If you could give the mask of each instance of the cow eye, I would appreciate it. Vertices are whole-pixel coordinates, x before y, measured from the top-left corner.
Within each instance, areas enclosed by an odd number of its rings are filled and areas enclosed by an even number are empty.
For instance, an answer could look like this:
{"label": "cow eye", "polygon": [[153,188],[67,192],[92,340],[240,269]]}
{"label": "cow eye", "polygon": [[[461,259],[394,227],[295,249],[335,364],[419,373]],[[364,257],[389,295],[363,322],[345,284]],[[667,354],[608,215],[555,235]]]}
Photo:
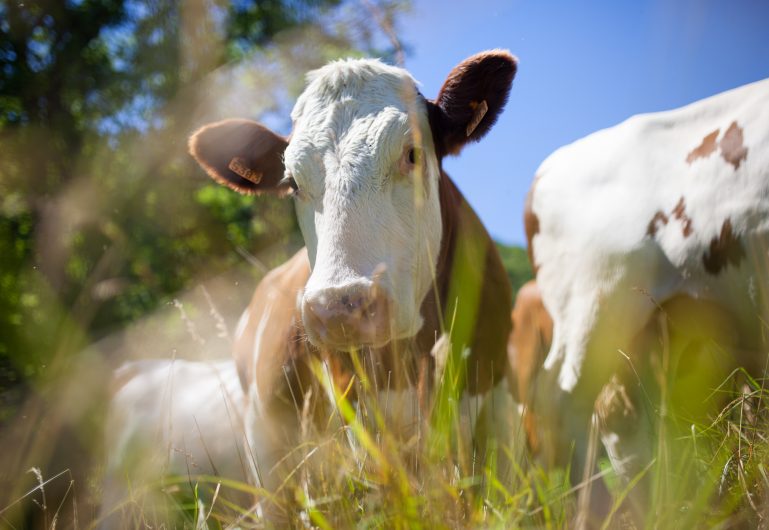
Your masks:
{"label": "cow eye", "polygon": [[407,145],[404,149],[401,160],[401,172],[405,174],[413,170],[414,166],[416,166],[419,162],[421,153],[416,147],[412,145]]}
{"label": "cow eye", "polygon": [[420,162],[422,154],[420,150],[413,145],[405,145],[399,159],[397,168],[399,173],[404,176],[410,174]]}
{"label": "cow eye", "polygon": [[299,192],[299,188],[293,176],[287,175],[277,183],[279,188],[286,188],[290,189],[289,194],[294,195]]}

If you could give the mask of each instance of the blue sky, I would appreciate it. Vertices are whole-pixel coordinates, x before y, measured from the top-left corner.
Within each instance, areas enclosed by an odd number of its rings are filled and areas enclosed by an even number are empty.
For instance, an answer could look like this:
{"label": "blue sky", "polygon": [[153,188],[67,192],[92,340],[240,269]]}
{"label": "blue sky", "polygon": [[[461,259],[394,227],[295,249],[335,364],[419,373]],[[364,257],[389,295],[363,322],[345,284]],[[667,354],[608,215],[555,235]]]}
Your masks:
{"label": "blue sky", "polygon": [[702,0],[598,1],[484,0],[462,1],[414,0],[414,10],[402,17],[398,35],[410,49],[405,65],[421,83],[425,97],[434,97],[451,68],[469,55],[488,48],[507,48],[520,59],[519,69],[506,110],[493,130],[480,142],[466,148],[460,156],[445,160],[445,168],[461,188],[494,237],[502,242],[523,244],[522,209],[527,188],[540,162],[556,148],[597,130],[611,126],[634,114],[674,108],[743,84],[769,77],[769,0]]}

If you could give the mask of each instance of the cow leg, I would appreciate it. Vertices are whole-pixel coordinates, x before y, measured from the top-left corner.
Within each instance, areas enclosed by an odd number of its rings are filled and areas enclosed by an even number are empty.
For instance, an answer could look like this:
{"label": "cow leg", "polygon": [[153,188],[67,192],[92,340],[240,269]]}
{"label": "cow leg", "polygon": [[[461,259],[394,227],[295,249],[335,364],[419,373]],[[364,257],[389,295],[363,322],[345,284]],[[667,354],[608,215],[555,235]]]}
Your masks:
{"label": "cow leg", "polygon": [[296,520],[296,485],[307,486],[307,478],[310,466],[323,465],[320,454],[311,456],[312,447],[320,447],[327,436],[341,432],[341,417],[338,411],[333,412],[333,397],[327,393],[331,387],[330,380],[323,383],[311,375],[310,360],[304,359],[288,363],[280,367],[285,377],[278,380],[269,393],[261,393],[256,384],[250,387],[245,421],[247,450],[253,482],[265,490],[265,494],[257,497],[257,512],[272,526],[283,527]]}
{"label": "cow leg", "polygon": [[[621,492],[646,471],[646,467],[652,459],[653,437],[653,428],[636,392],[637,386],[613,376],[590,406],[590,400],[579,394],[565,394],[561,414],[559,455],[568,456],[568,462],[559,465],[568,465],[572,485],[577,488],[577,514],[573,523],[575,528],[601,528],[610,513],[615,501],[603,477],[599,476],[597,460],[605,452],[620,483]],[[648,503],[648,480],[643,480],[631,489],[617,517],[621,514],[642,525],[644,510]]]}
{"label": "cow leg", "polygon": [[[738,334],[730,316],[714,302],[679,296],[664,302],[643,331],[636,336],[628,353],[634,365],[621,366],[602,391],[596,403],[596,413],[599,419],[602,442],[623,488],[635,483],[627,498],[626,507],[638,526],[642,526],[652,486],[648,477],[641,477],[654,457],[654,449],[661,441],[670,452],[688,432],[676,426],[678,417],[687,418],[684,427],[691,425],[692,417],[696,423],[709,423],[720,410],[720,405],[712,400],[712,389],[719,386],[735,366],[729,352],[736,348]],[[662,418],[658,416],[658,410],[668,410]]]}
{"label": "cow leg", "polygon": [[649,480],[644,476],[653,457],[652,450],[654,446],[654,426],[641,398],[637,381],[615,375],[603,389],[596,402],[596,416],[602,443],[623,490],[632,486],[622,511],[636,522],[636,527],[642,527],[645,509],[648,505]]}
{"label": "cow leg", "polygon": [[499,481],[506,486],[513,484],[514,470],[514,463],[522,461],[526,445],[525,434],[516,405],[504,381],[499,383],[484,396],[477,418],[474,423],[474,438],[478,455],[482,455],[484,463],[489,465]]}
{"label": "cow leg", "polygon": [[[542,435],[542,443],[550,454],[548,460],[562,466],[570,465],[572,483],[577,486],[595,474],[595,456],[598,449],[598,425],[593,426],[593,416],[597,399],[612,376],[627,364],[626,352],[630,351],[634,336],[643,328],[654,308],[650,297],[633,288],[634,283],[625,276],[614,284],[606,286],[603,292],[572,292],[569,298],[571,303],[555,308],[563,314],[556,315],[552,348],[546,360],[543,381],[538,387],[535,407],[539,418],[549,427]],[[589,517],[583,515],[580,520],[584,526],[590,521],[598,522],[604,519],[612,505],[611,498],[602,480],[593,480],[582,490],[580,505],[584,511],[589,505]],[[593,433],[593,443],[591,444],[591,428]]]}
{"label": "cow leg", "polygon": [[269,403],[262,402],[252,385],[249,395],[249,400],[245,416],[245,438],[246,452],[253,483],[259,487],[265,489],[268,495],[257,499],[258,512],[269,521],[276,523],[287,520],[284,512],[285,500],[281,495],[274,497],[271,495],[279,491],[283,481],[299,459],[291,457],[291,450],[298,445],[301,436],[300,416],[294,409],[276,400]]}

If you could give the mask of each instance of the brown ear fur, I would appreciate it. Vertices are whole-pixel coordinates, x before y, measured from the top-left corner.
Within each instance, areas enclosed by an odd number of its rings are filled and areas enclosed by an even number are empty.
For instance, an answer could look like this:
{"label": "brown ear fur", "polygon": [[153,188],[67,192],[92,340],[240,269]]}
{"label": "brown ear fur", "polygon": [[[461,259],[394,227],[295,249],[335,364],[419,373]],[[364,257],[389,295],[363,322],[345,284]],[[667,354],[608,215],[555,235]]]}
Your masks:
{"label": "brown ear fur", "polygon": [[284,191],[277,186],[284,173],[283,154],[288,144],[287,140],[257,122],[241,119],[229,119],[207,125],[196,131],[189,139],[189,152],[207,173],[216,181],[244,194],[256,194],[266,192],[280,193]]}
{"label": "brown ear fur", "polygon": [[458,153],[467,142],[480,140],[493,125],[506,104],[512,82],[517,70],[517,59],[506,50],[489,50],[472,56],[455,67],[449,74],[434,102],[428,104],[429,117],[439,156]]}

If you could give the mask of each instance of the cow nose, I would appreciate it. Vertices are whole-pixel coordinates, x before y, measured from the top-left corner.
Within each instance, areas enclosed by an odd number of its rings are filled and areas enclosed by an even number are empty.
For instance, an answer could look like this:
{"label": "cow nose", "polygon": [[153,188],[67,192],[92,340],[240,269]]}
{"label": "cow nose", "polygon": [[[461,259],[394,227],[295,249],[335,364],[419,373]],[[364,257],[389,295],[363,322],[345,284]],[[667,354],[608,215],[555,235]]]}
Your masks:
{"label": "cow nose", "polygon": [[373,284],[324,289],[305,298],[303,312],[306,327],[311,340],[315,338],[323,346],[345,349],[361,346],[380,345],[389,340],[389,298],[378,285]]}

